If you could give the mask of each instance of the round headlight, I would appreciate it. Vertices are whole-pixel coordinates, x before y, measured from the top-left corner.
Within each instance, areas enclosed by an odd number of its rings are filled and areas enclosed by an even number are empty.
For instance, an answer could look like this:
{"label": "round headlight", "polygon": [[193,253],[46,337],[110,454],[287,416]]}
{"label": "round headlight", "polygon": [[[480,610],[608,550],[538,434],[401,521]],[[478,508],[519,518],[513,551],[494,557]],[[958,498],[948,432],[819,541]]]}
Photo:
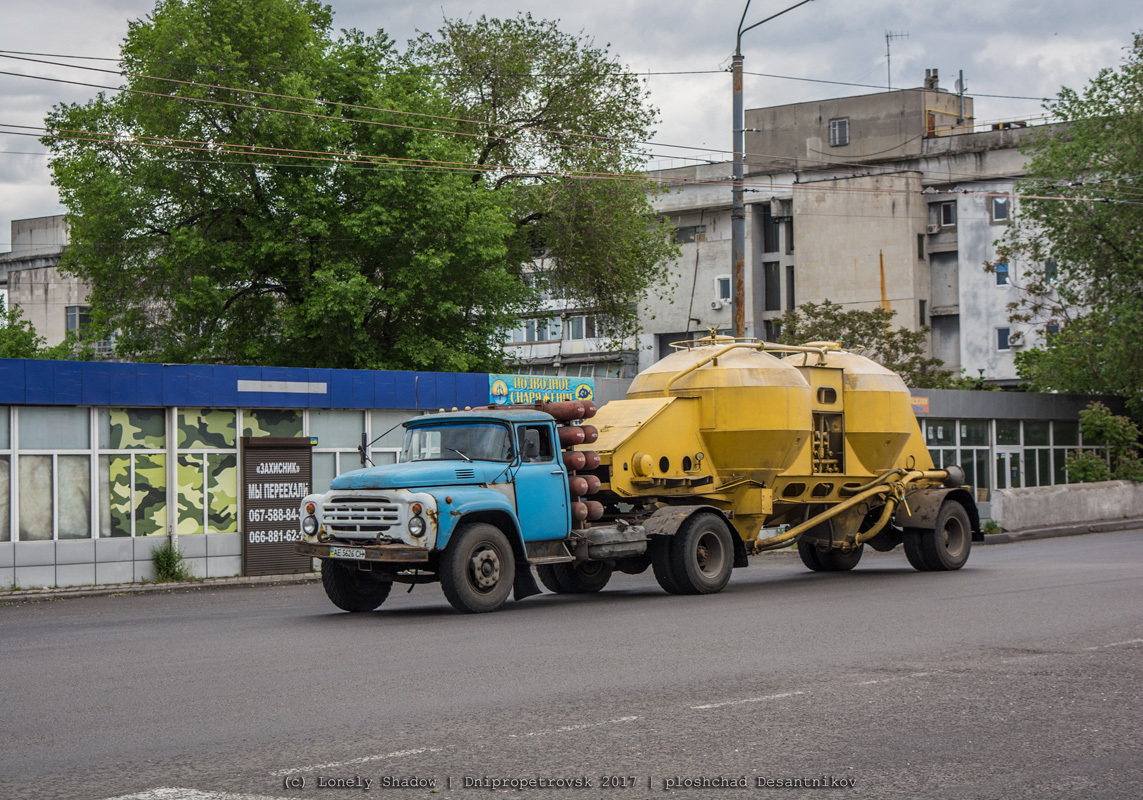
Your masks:
{"label": "round headlight", "polygon": [[423,517],[415,516],[408,521],[408,529],[413,536],[418,538],[424,535],[426,525]]}
{"label": "round headlight", "polygon": [[302,532],[308,536],[312,536],[316,534],[318,530],[318,523],[315,517],[311,516],[305,516],[301,523]]}

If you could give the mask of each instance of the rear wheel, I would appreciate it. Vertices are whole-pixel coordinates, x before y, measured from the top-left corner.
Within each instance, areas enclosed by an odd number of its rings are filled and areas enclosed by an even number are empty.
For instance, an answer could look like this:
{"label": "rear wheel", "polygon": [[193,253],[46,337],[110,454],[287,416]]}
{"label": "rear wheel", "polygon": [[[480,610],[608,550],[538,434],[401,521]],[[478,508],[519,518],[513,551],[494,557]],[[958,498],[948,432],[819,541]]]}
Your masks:
{"label": "rear wheel", "polygon": [[557,593],[593,593],[602,590],[609,581],[613,571],[613,565],[607,561],[585,561],[577,564],[567,563],[538,566],[537,571],[542,583],[550,590]]}
{"label": "rear wheel", "polygon": [[929,531],[913,528],[905,528],[903,536],[903,545],[909,563],[918,571],[928,571],[932,570],[922,546],[922,539]]}
{"label": "rear wheel", "polygon": [[960,569],[967,560],[971,549],[971,523],[967,512],[959,502],[949,501],[942,506],[937,518],[934,531],[924,531],[920,539],[920,544],[926,560],[932,570],[947,571]]}
{"label": "rear wheel", "polygon": [[860,545],[846,553],[837,548],[819,549],[814,543],[798,541],[798,550],[803,562],[809,569],[817,571],[845,571],[852,570],[859,562],[863,553],[864,545]]}
{"label": "rear wheel", "polygon": [[673,537],[660,537],[654,538],[650,546],[651,552],[651,563],[654,575],[661,588],[672,594],[680,594],[684,593],[675,575],[671,561],[671,545]]}
{"label": "rear wheel", "polygon": [[442,556],[439,573],[443,592],[452,606],[459,611],[470,613],[483,613],[497,610],[503,605],[512,589],[515,573],[515,557],[507,537],[495,526],[483,522],[463,526],[455,535]]}
{"label": "rear wheel", "polygon": [[716,593],[722,590],[729,580],[733,568],[734,552],[731,532],[721,517],[710,513],[700,513],[689,518],[671,540],[669,550],[672,571],[682,594],[701,594]]}
{"label": "rear wheel", "polygon": [[321,569],[323,587],[330,600],[340,609],[351,612],[362,612],[371,611],[379,607],[391,592],[392,582],[380,580],[370,573],[332,559],[323,559]]}

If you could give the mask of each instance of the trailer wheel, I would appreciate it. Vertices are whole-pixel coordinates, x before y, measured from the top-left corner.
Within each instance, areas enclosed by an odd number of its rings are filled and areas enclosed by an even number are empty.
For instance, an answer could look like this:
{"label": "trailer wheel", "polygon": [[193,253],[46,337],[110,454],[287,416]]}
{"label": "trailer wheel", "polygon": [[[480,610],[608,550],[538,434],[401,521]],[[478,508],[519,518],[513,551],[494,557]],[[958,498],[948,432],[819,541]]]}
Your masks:
{"label": "trailer wheel", "polygon": [[671,560],[671,547],[674,537],[664,537],[660,536],[654,538],[650,546],[652,567],[654,576],[662,589],[671,594],[685,594],[675,575]]}
{"label": "trailer wheel", "polygon": [[700,513],[689,518],[670,541],[670,563],[681,594],[707,594],[720,592],[729,580],[733,568],[734,550],[730,532],[726,524],[720,517],[710,513]]}
{"label": "trailer wheel", "polygon": [[602,590],[609,581],[613,571],[613,565],[608,561],[585,561],[577,564],[565,563],[537,566],[537,572],[541,581],[551,592],[578,594],[593,593]]}
{"label": "trailer wheel", "polygon": [[350,612],[362,612],[371,611],[379,607],[391,592],[392,581],[382,581],[370,573],[352,567],[331,559],[323,559],[321,569],[323,587],[329,599],[340,609]]}
{"label": "trailer wheel", "polygon": [[921,549],[931,570],[947,571],[960,569],[968,559],[971,548],[971,523],[967,512],[960,503],[953,501],[946,501],[938,514],[934,530],[923,531],[920,540]]}
{"label": "trailer wheel", "polygon": [[512,589],[515,573],[515,560],[511,545],[504,533],[491,524],[475,523],[461,528],[450,542],[441,559],[439,574],[443,591],[450,604],[458,611],[469,613],[482,613],[498,610],[505,602]]}
{"label": "trailer wheel", "polygon": [[810,542],[798,541],[798,552],[805,566],[814,571],[845,571],[852,570],[859,562],[863,554],[864,544],[847,552],[834,548],[823,550],[819,549],[816,545]]}
{"label": "trailer wheel", "polygon": [[915,528],[905,528],[903,536],[903,543],[906,556],[911,566],[918,571],[932,571],[933,567],[930,566],[922,545],[922,540],[927,531]]}

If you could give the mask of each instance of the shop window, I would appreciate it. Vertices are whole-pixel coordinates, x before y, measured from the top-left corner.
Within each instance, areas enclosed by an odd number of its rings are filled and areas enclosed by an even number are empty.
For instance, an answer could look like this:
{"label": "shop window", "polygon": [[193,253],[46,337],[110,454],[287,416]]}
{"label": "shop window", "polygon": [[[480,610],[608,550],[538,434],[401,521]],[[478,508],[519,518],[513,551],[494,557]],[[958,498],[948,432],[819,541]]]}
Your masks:
{"label": "shop window", "polygon": [[1021,444],[1020,430],[1020,420],[996,420],[996,444],[1000,446],[1012,446]]}
{"label": "shop window", "polygon": [[237,415],[234,409],[190,408],[179,410],[178,421],[179,449],[176,467],[177,489],[177,531],[182,534],[237,532],[238,471],[237,452]]}
{"label": "shop window", "polygon": [[925,419],[926,445],[930,448],[956,445],[956,425],[953,420],[943,419]]}
{"label": "shop window", "polygon": [[243,437],[301,437],[303,433],[303,416],[301,410],[291,409],[252,409],[243,411],[242,416]]}
{"label": "shop window", "polygon": [[363,466],[359,447],[365,427],[364,412],[345,410],[323,410],[311,409],[309,419],[309,436],[318,438],[312,455],[313,475],[313,492],[325,492],[335,476]]}
{"label": "shop window", "polygon": [[167,501],[166,411],[160,408],[111,408],[98,410],[99,446],[99,492],[101,497],[99,537],[118,537],[164,535],[168,532]]}
{"label": "shop window", "polygon": [[54,539],[91,539],[90,455],[25,454],[19,458],[20,503],[20,541],[40,541]]}

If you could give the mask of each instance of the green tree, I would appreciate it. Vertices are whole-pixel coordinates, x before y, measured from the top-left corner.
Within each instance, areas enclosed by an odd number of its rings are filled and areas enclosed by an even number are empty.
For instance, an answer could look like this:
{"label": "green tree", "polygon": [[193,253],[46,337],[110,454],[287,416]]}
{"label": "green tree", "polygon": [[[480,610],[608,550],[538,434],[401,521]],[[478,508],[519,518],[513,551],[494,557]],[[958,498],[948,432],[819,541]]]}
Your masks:
{"label": "green tree", "polygon": [[669,265],[677,253],[670,224],[655,216],[650,202],[657,188],[641,175],[646,159],[645,145],[652,135],[658,112],[648,104],[644,82],[590,38],[561,32],[554,21],[536,20],[524,12],[511,19],[446,20],[437,34],[423,33],[413,46],[414,58],[441,76],[443,88],[471,143],[473,163],[478,167],[471,178],[506,194],[516,228],[511,244],[514,259],[525,263],[540,252],[547,256],[532,266],[540,274],[539,286],[567,299],[573,305],[594,309],[609,332],[619,339],[637,331],[636,303],[654,285],[662,292],[670,291]]}
{"label": "green tree", "polygon": [[858,351],[901,376],[908,386],[915,388],[974,388],[974,382],[958,378],[937,359],[925,355],[927,327],[918,332],[892,326],[894,312],[881,308],[870,310],[846,309],[826,299],[821,304],[806,303],[780,317],[776,322],[780,327],[779,343],[796,345],[815,341],[836,342],[848,349]]}
{"label": "green tree", "polygon": [[131,23],[121,51],[124,90],[78,105],[58,105],[47,118],[54,179],[70,215],[71,241],[63,266],[92,284],[93,336],[118,332],[117,352],[136,359],[370,368],[480,369],[501,364],[498,337],[533,297],[509,252],[514,228],[509,199],[470,179],[468,142],[458,136],[432,75],[401,57],[386,36],[349,31],[336,41],[330,36],[331,10],[313,0],[160,0],[149,18]]}
{"label": "green tree", "polygon": [[1143,35],[1137,35],[1121,67],[1103,69],[1082,93],[1066,88],[1045,107],[1065,124],[1029,141],[1027,178],[1020,183],[1013,221],[998,247],[997,262],[1019,262],[1024,275],[1021,298],[1010,306],[1011,320],[1046,332],[1045,344],[1017,354],[1017,368],[1033,389],[1122,395],[1136,414],[1143,413],[1143,357],[1137,343],[1143,339],[1143,192]]}
{"label": "green tree", "polygon": [[13,304],[7,311],[0,311],[0,358],[32,359],[45,357],[45,339],[39,336],[31,322],[23,318],[21,309]]}
{"label": "green tree", "polygon": [[1078,414],[1085,443],[1099,447],[1102,451],[1088,450],[1076,450],[1068,453],[1066,465],[1071,482],[1089,482],[1109,480],[1122,480],[1143,481],[1143,465],[1138,452],[1140,428],[1129,418],[1112,414],[1102,403],[1094,402]]}

